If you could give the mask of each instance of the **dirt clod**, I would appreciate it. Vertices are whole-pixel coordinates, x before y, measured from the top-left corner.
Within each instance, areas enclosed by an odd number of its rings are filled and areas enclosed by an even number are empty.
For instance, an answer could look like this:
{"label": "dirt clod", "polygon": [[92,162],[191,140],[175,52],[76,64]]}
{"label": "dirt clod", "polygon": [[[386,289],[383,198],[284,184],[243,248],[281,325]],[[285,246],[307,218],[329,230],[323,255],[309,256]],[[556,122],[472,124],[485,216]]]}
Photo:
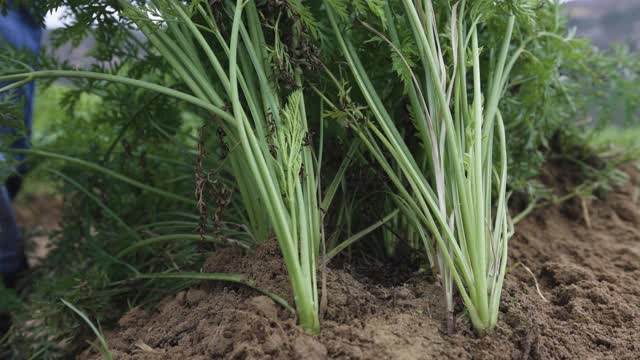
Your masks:
{"label": "dirt clod", "polygon": [[294,340],[293,345],[293,355],[298,359],[321,360],[326,359],[327,355],[327,350],[325,346],[321,343],[315,339],[308,337],[299,337]]}
{"label": "dirt clod", "polygon": [[186,297],[186,303],[190,305],[191,306],[195,306],[201,302],[201,301],[205,300],[207,296],[206,292],[200,289],[191,289],[187,292]]}
{"label": "dirt clod", "polygon": [[250,299],[248,302],[254,309],[257,313],[272,321],[276,321],[277,319],[278,310],[275,304],[272,299],[266,296],[258,296]]}

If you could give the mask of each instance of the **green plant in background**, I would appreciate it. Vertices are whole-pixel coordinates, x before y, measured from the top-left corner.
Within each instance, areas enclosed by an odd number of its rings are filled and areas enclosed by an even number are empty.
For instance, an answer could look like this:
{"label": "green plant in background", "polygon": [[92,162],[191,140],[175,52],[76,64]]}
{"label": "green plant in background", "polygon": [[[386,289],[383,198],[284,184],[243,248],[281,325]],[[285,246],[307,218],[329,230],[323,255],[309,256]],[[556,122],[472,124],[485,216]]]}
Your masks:
{"label": "green plant in background", "polygon": [[[165,137],[158,129],[145,129],[135,122],[150,117],[166,128],[182,110],[178,103],[165,100],[167,106],[147,109],[143,118],[122,114],[140,110],[142,105],[134,103],[129,106],[113,106],[117,100],[106,94],[112,91],[128,101],[137,101],[136,93],[117,86],[105,86],[101,105],[95,105],[88,117],[73,117],[62,111],[56,112],[61,118],[51,120],[54,130],[37,140],[46,141],[46,152],[63,153],[73,161],[45,161],[51,157],[32,156],[34,171],[29,177],[35,181],[44,177],[64,195],[64,209],[51,208],[51,212],[63,211],[61,228],[52,233],[49,240],[51,250],[43,264],[35,268],[32,275],[33,288],[21,311],[17,312],[12,342],[26,354],[46,353],[50,358],[67,354],[83,342],[67,342],[60,348],[61,339],[75,337],[84,330],[68,311],[62,311],[58,298],[64,298],[95,316],[101,324],[109,324],[133,303],[157,301],[169,291],[175,291],[189,284],[185,279],[168,284],[155,280],[134,278],[136,273],[197,270],[210,250],[219,242],[200,242],[199,235],[194,235],[199,219],[183,215],[193,213],[193,205],[144,191],[101,172],[89,171],[75,160],[82,160],[171,193],[187,198],[193,197],[193,155],[182,151],[176,144],[191,142],[183,135]],[[141,247],[121,258],[115,258],[118,253],[137,241],[157,238],[171,234],[175,239]],[[116,133],[109,130],[121,126],[122,119],[131,119],[134,123],[121,138],[115,139]],[[109,151],[112,141],[117,145],[115,151]],[[182,176],[183,181],[171,181]]]}
{"label": "green plant in background", "polygon": [[[103,324],[110,324],[133,304],[151,303],[192,283],[187,277],[168,281],[158,277],[141,277],[140,274],[198,271],[210,251],[222,242],[246,246],[253,242],[250,232],[227,221],[205,217],[204,222],[195,210],[193,160],[199,143],[198,130],[206,113],[195,112],[183,103],[160,95],[116,83],[84,78],[74,78],[38,94],[35,143],[46,147],[46,152],[57,156],[63,154],[72,161],[46,161],[52,157],[31,156],[34,171],[29,177],[35,180],[49,175],[65,197],[61,228],[50,235],[50,251],[44,263],[32,271],[33,289],[18,312],[10,341],[23,354],[45,354],[49,358],[64,357],[84,345],[79,335],[86,329],[65,310],[57,299],[64,298],[85,310]],[[67,2],[77,16],[75,26],[63,29],[61,40],[80,34],[95,33],[98,45],[90,55],[107,62],[93,64],[95,70],[159,83],[178,88],[182,87],[164,61],[153,53],[149,43],[128,39],[127,34],[136,39],[140,34],[131,33],[125,18],[100,6],[88,8],[78,1]],[[130,183],[114,179],[110,174],[128,174],[126,178],[189,200],[183,203],[138,188]],[[221,210],[220,198],[229,194],[207,194],[207,204],[217,215]],[[217,156],[203,156],[202,167],[208,169],[220,167]],[[45,59],[39,68],[65,67]],[[239,217],[223,204],[225,214],[236,221]],[[230,184],[223,177],[216,188],[224,188]],[[11,72],[15,65],[2,67],[3,73]],[[87,171],[86,164],[103,171]],[[206,140],[218,143],[216,136],[208,136]],[[114,56],[121,60],[112,62]],[[107,42],[114,46],[103,46]]]}
{"label": "green plant in background", "polygon": [[[506,129],[512,135],[507,138],[508,152],[512,160],[509,164],[509,189],[520,192],[531,187],[530,182],[538,176],[547,158],[556,151],[560,143],[566,149],[576,149],[576,153],[564,154],[570,157],[581,158],[584,154],[579,149],[585,149],[582,145],[588,142],[591,134],[596,137],[599,132],[607,127],[624,125],[632,128],[640,109],[637,94],[629,90],[640,72],[638,54],[625,51],[623,47],[615,47],[610,51],[598,50],[588,39],[576,37],[574,29],[569,28],[565,6],[561,1],[551,0],[536,3],[529,21],[520,22],[518,31],[514,35],[514,42],[527,42],[527,49],[511,71],[512,85],[507,91],[502,107]],[[591,181],[589,174],[584,174],[585,181]]]}
{"label": "green plant in background", "polygon": [[[66,348],[61,348],[61,340],[77,336],[83,330],[69,312],[63,311],[59,298],[64,298],[96,315],[99,321],[107,323],[127,309],[128,301],[155,301],[165,294],[154,289],[158,281],[129,280],[137,272],[165,271],[169,269],[196,269],[204,259],[194,242],[178,235],[187,232],[191,234],[197,223],[189,229],[171,228],[141,230],[142,225],[165,220],[192,208],[190,204],[142,191],[129,183],[118,181],[104,172],[92,172],[77,164],[88,163],[115,174],[127,174],[127,178],[185,199],[193,195],[192,155],[185,152],[179,144],[190,144],[186,134],[173,134],[167,129],[177,124],[183,109],[178,102],[167,101],[155,103],[141,93],[122,86],[90,81],[77,81],[40,90],[37,98],[34,143],[46,145],[46,153],[63,154],[74,161],[64,163],[57,161],[43,161],[43,157],[32,155],[30,179],[47,178],[47,186],[54,186],[64,195],[65,203],[61,228],[52,233],[49,240],[49,253],[45,262],[32,271],[33,290],[17,312],[11,341],[26,354],[46,353],[50,357],[61,356],[78,346],[78,342],[64,342]],[[117,252],[143,237],[153,238],[162,235],[164,231],[176,235],[179,241],[143,248],[121,260],[114,257]],[[185,165],[189,182],[167,182],[178,175],[184,176]],[[189,282],[178,281],[165,287],[178,290]],[[153,119],[157,127],[145,126],[144,121]],[[16,65],[2,68],[3,72],[10,72]],[[121,66],[130,68],[134,57]],[[127,69],[111,67],[111,71],[123,72]],[[55,205],[49,210],[54,213],[61,211]],[[145,109],[144,102],[154,106]],[[17,58],[3,58],[3,62]],[[116,136],[114,128],[122,134]],[[147,289],[143,295],[139,288]]]}

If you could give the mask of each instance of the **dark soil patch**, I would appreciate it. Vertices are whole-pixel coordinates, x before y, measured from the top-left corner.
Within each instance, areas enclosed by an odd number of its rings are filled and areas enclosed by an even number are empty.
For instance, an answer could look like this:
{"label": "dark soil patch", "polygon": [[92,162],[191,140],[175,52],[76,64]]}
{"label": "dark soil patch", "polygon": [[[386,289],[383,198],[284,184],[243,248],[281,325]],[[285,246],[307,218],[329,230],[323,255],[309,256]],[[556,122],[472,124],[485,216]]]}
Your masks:
{"label": "dark soil patch", "polygon": [[[322,323],[322,333],[315,337],[303,334],[290,314],[267,298],[248,289],[212,282],[167,298],[153,310],[134,309],[122,318],[117,329],[106,335],[115,359],[204,359],[217,358],[240,359],[462,359],[638,359],[640,355],[640,205],[638,201],[639,177],[634,175],[635,181],[631,181],[602,200],[592,200],[588,206],[588,222],[582,215],[585,210],[567,211],[567,206],[583,206],[579,201],[536,211],[516,227],[517,232],[511,241],[509,270],[506,277],[499,324],[494,334],[481,338],[474,335],[461,311],[457,320],[457,332],[453,337],[443,334],[441,290],[428,276],[407,272],[396,275],[397,281],[390,281],[387,269],[380,265],[377,277],[370,264],[365,270],[357,268],[330,269],[327,275],[328,307]],[[288,282],[276,245],[272,243],[247,256],[234,249],[221,250],[209,260],[203,271],[243,272],[257,281],[258,286],[278,294],[291,301]],[[80,358],[98,358],[97,354],[88,350]]]}

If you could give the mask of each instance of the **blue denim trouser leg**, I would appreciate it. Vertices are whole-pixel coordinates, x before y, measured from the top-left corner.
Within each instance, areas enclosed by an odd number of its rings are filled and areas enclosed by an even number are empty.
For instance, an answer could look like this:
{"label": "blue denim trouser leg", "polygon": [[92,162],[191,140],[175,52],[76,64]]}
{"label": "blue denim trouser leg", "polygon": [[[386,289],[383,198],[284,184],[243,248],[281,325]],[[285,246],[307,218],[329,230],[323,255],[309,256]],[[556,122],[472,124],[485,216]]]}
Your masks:
{"label": "blue denim trouser leg", "polygon": [[15,216],[10,198],[7,189],[3,186],[0,190],[0,273],[5,274],[10,274],[19,271],[25,264],[23,263],[24,245],[18,228],[15,220]]}
{"label": "blue denim trouser leg", "polygon": [[[0,274],[9,274],[19,271],[24,265],[24,245],[15,220],[15,216],[11,201],[6,187],[1,182],[0,187]],[[24,11],[20,9],[10,9],[5,16],[0,15],[0,40],[17,48],[26,50],[36,54],[40,51],[40,43],[42,28]],[[28,137],[31,132],[35,90],[34,82],[17,89],[17,93],[20,99],[24,99],[23,121],[27,134],[11,144],[11,148],[18,148],[25,149],[29,147],[29,141]],[[0,152],[0,171],[6,174],[7,171],[23,172],[24,167],[20,166],[16,169],[7,169],[7,157],[12,156],[21,163],[27,157],[23,154],[12,155]],[[16,130],[0,125],[0,142],[2,134],[16,134]]]}

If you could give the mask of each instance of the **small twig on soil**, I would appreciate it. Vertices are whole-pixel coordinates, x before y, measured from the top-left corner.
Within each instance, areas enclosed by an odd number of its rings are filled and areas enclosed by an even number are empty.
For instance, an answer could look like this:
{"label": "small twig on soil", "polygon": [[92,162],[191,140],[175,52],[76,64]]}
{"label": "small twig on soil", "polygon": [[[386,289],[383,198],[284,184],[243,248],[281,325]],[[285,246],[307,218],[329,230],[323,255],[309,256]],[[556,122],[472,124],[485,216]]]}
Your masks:
{"label": "small twig on soil", "polygon": [[517,262],[513,267],[512,270],[516,268],[516,267],[520,265],[521,266],[530,274],[534,281],[535,287],[538,294],[545,302],[549,302],[543,294],[540,288],[538,283],[537,278],[530,268],[525,265],[521,262]]}
{"label": "small twig on soil", "polygon": [[584,219],[586,224],[589,229],[592,229],[590,215],[586,199],[584,198],[586,197],[580,197],[583,214]]}
{"label": "small twig on soil", "polygon": [[143,352],[155,354],[162,354],[165,353],[161,351],[153,348],[142,341],[142,340],[138,340],[134,345],[143,351]]}

